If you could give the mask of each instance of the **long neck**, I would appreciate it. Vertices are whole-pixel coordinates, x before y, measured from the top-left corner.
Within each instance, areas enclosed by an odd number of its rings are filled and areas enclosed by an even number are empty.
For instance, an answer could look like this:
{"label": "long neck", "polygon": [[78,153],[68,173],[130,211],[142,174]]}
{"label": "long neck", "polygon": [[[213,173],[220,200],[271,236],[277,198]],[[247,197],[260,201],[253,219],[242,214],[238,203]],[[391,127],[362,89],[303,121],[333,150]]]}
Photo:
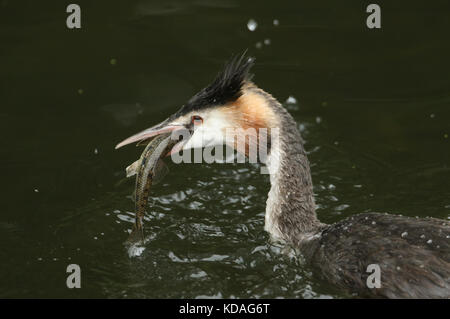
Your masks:
{"label": "long neck", "polygon": [[265,228],[272,236],[298,245],[316,232],[322,225],[316,215],[312,181],[309,164],[301,136],[296,123],[290,114],[271,96],[266,93],[269,106],[273,109],[277,119],[280,137],[272,136],[272,143],[267,162],[267,166],[270,174],[271,188],[268,195],[265,218]]}

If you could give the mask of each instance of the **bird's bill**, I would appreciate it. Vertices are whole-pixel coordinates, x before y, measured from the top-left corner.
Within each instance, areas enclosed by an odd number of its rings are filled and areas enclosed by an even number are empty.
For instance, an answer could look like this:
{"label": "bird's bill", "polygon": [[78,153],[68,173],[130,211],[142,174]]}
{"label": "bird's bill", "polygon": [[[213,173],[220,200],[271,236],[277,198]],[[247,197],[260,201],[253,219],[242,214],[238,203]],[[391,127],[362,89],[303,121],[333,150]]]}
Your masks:
{"label": "bird's bill", "polygon": [[115,150],[123,146],[133,143],[142,141],[160,134],[165,133],[172,132],[176,130],[183,129],[185,128],[182,124],[171,123],[167,120],[166,120],[154,126],[132,136],[124,140],[115,146]]}

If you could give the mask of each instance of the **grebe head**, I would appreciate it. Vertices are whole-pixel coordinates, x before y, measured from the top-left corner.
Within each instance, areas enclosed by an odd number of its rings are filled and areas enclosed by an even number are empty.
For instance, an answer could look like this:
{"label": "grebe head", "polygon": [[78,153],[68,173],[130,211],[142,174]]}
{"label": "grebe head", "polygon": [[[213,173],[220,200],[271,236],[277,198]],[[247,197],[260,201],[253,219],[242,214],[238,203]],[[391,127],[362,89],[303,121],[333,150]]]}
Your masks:
{"label": "grebe head", "polygon": [[[235,148],[236,142],[235,136],[232,141],[227,134],[227,129],[238,129],[247,130],[251,128],[257,129],[276,126],[276,120],[272,110],[268,105],[267,98],[258,91],[256,86],[251,81],[250,69],[254,63],[254,59],[246,57],[245,53],[231,59],[216,77],[214,81],[195,95],[175,113],[162,122],[154,126],[132,136],[117,144],[116,149],[128,144],[136,142],[144,142],[159,134],[184,130],[189,130],[189,137],[173,148],[172,152],[182,150],[227,144]],[[248,149],[246,144],[246,154]]]}

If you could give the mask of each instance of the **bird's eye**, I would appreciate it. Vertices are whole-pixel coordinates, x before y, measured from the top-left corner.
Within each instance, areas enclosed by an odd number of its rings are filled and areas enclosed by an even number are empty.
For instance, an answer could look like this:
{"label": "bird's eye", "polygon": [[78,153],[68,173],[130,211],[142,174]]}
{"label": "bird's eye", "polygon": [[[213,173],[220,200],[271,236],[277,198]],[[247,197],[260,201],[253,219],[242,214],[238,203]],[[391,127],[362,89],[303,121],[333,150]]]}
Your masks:
{"label": "bird's eye", "polygon": [[193,115],[195,116],[192,116],[192,123],[196,122],[199,123],[203,123],[203,118],[197,115]]}

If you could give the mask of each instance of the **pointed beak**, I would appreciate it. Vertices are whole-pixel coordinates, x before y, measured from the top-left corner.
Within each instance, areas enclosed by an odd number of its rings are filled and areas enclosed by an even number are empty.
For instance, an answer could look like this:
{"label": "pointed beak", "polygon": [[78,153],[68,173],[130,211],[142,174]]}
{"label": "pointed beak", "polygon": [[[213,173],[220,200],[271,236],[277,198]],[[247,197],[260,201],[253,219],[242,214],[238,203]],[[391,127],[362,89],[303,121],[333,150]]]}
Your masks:
{"label": "pointed beak", "polygon": [[133,143],[142,141],[160,134],[165,133],[171,132],[180,129],[185,129],[184,125],[179,124],[171,122],[167,118],[166,120],[154,126],[132,136],[124,140],[115,146],[115,150],[123,146]]}

